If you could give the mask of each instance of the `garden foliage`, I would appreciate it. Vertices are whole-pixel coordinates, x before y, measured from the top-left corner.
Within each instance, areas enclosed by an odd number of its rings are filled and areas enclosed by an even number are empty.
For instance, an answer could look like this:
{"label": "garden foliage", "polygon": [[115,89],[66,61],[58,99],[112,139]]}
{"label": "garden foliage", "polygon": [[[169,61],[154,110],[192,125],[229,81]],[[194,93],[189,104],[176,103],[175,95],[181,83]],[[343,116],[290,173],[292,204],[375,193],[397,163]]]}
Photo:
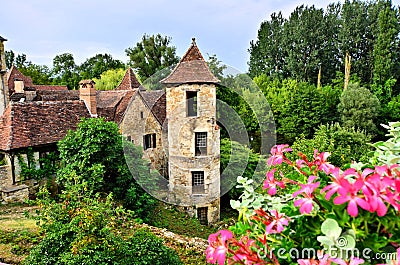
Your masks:
{"label": "garden foliage", "polygon": [[112,122],[107,122],[102,118],[91,118],[82,120],[75,131],[69,131],[66,137],[58,143],[61,161],[60,162],[61,166],[57,173],[57,181],[62,187],[66,187],[80,184],[84,181],[87,185],[86,190],[81,192],[95,194],[98,192],[106,194],[112,192],[117,200],[123,201],[126,207],[134,211],[136,216],[146,219],[149,210],[153,207],[155,200],[142,189],[136,182],[133,174],[142,175],[144,179],[151,174],[147,162],[142,159],[142,152],[140,147],[135,146],[131,143],[126,143],[129,147],[131,159],[135,164],[131,168],[135,168],[135,172],[130,172],[125,161],[124,151],[122,143],[123,139],[116,124]]}
{"label": "garden foliage", "polygon": [[[376,151],[375,156],[380,158],[374,166],[355,165],[359,169],[351,168],[343,170],[331,164],[328,160],[330,153],[316,151],[308,158],[300,152],[296,158],[289,159],[289,154],[293,150],[286,145],[278,145],[272,148],[267,164],[271,167],[267,173],[261,192],[255,192],[252,181],[242,177],[238,177],[238,183],[244,190],[240,200],[231,202],[233,208],[237,209],[240,213],[238,222],[227,230],[222,230],[209,236],[209,246],[206,251],[207,261],[214,264],[288,264],[378,264],[397,264],[400,260],[400,224],[399,220],[400,198],[400,165],[393,163],[385,164],[386,161],[394,162],[383,158],[392,157],[392,151],[396,152],[398,124],[391,124],[391,140],[384,144],[377,145],[391,152]],[[281,171],[282,165],[294,170]]]}

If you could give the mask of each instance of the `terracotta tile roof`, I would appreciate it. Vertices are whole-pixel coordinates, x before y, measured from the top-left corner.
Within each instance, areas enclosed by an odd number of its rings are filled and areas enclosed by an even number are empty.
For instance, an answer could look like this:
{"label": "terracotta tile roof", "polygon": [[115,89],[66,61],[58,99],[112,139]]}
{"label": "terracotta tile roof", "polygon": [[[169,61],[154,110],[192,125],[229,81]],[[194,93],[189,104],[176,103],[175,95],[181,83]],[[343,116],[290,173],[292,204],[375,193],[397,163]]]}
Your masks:
{"label": "terracotta tile roof", "polygon": [[114,121],[118,123],[120,122],[125,111],[130,101],[131,97],[135,94],[137,90],[128,90],[122,91],[111,90],[107,91],[97,91],[97,113],[100,117],[104,117],[107,121]]}
{"label": "terracotta tile roof", "polygon": [[219,83],[219,81],[211,72],[208,67],[195,42],[195,40],[193,37],[191,46],[189,48],[178,64],[168,77],[160,81],[161,83],[166,84],[171,84],[194,83]]}
{"label": "terracotta tile roof", "polygon": [[24,81],[24,86],[27,87],[32,87],[33,85],[32,79],[31,78],[24,75],[14,66],[12,66],[7,76],[7,83],[9,91],[9,95],[11,96],[14,92],[14,80],[17,79]]}
{"label": "terracotta tile roof", "polygon": [[49,91],[47,90],[54,91],[59,91],[68,90],[68,87],[67,86],[51,85],[33,85],[32,87],[36,89],[37,90],[44,90]]}
{"label": "terracotta tile roof", "polygon": [[50,90],[40,90],[36,91],[37,96],[35,100],[38,101],[64,101],[75,100],[79,100],[79,90],[54,90],[56,91]]}
{"label": "terracotta tile roof", "polygon": [[14,92],[14,80],[17,79],[24,81],[24,87],[33,88],[37,90],[38,91],[46,90],[55,91],[59,91],[68,90],[67,86],[51,85],[35,85],[30,77],[24,75],[14,66],[12,66],[7,76],[7,83],[9,91],[9,95],[11,96]]}
{"label": "terracotta tile roof", "polygon": [[140,91],[139,93],[142,97],[143,98],[145,103],[152,112],[161,125],[164,123],[166,116],[166,96],[164,91],[162,90],[153,90],[151,91]]}
{"label": "terracotta tile roof", "polygon": [[18,103],[10,102],[0,120],[0,149],[5,151],[56,143],[64,137],[69,130],[74,130],[82,117],[91,117],[83,101],[51,101],[47,102],[41,101],[31,101],[33,102]]}
{"label": "terracotta tile roof", "polygon": [[131,90],[139,88],[141,85],[137,79],[132,68],[128,68],[121,82],[117,88],[114,90]]}
{"label": "terracotta tile roof", "polygon": [[131,101],[132,97],[136,94],[138,90],[129,90],[131,91],[127,91],[125,95],[117,106],[114,117],[114,121],[118,124],[120,124],[122,121],[126,111]]}

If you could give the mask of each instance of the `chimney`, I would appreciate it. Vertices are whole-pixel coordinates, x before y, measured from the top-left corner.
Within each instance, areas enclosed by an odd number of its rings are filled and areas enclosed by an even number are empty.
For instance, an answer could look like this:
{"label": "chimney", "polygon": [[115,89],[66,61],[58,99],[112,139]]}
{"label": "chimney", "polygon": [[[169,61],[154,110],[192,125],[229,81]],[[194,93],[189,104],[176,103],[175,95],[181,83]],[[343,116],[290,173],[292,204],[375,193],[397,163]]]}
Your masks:
{"label": "chimney", "polygon": [[92,80],[83,80],[79,82],[80,88],[80,100],[84,101],[92,117],[97,117],[97,102],[96,95],[95,82]]}
{"label": "chimney", "polygon": [[36,97],[37,96],[36,89],[33,87],[25,87],[24,90],[25,97],[27,102],[29,102],[33,101]]}
{"label": "chimney", "polygon": [[21,79],[19,79],[15,78],[14,81],[14,93],[24,93],[24,81]]}

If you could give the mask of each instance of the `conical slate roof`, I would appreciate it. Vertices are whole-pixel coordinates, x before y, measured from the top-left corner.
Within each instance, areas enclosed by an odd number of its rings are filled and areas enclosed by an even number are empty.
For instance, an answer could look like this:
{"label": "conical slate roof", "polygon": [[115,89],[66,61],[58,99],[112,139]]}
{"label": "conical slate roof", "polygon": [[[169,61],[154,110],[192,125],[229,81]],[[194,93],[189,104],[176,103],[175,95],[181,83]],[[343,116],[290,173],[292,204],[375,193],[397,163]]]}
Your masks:
{"label": "conical slate roof", "polygon": [[219,80],[212,74],[207,65],[202,55],[197,46],[194,38],[193,37],[191,46],[189,48],[178,64],[169,76],[159,82],[166,84],[171,84],[194,83],[219,83]]}

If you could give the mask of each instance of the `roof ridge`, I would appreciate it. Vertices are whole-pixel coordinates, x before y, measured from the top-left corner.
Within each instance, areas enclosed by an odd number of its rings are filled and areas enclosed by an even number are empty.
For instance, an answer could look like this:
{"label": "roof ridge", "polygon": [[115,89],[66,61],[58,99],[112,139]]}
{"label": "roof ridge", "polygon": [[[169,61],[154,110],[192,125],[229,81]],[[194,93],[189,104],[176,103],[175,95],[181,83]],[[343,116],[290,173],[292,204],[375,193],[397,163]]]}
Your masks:
{"label": "roof ridge", "polygon": [[192,42],[191,45],[184,55],[182,57],[179,63],[178,64],[182,62],[185,62],[197,60],[205,61],[196,43],[195,38],[192,38]]}
{"label": "roof ridge", "polygon": [[120,89],[120,88],[127,79],[128,86],[131,88],[127,90],[130,90],[131,90],[139,88],[141,85],[134,72],[132,68],[130,66],[125,72],[124,76],[119,84],[114,90],[125,90],[127,89]]}
{"label": "roof ridge", "polygon": [[[144,91],[140,92],[140,90],[138,90],[138,94],[139,94],[143,102],[153,116],[158,122],[161,126],[162,125],[161,121],[158,118],[153,111],[153,108],[155,104],[154,105],[150,107],[148,103],[145,99],[142,94],[144,92],[151,92],[149,91]],[[159,96],[155,102],[156,103],[162,96],[161,94],[160,98]]]}

